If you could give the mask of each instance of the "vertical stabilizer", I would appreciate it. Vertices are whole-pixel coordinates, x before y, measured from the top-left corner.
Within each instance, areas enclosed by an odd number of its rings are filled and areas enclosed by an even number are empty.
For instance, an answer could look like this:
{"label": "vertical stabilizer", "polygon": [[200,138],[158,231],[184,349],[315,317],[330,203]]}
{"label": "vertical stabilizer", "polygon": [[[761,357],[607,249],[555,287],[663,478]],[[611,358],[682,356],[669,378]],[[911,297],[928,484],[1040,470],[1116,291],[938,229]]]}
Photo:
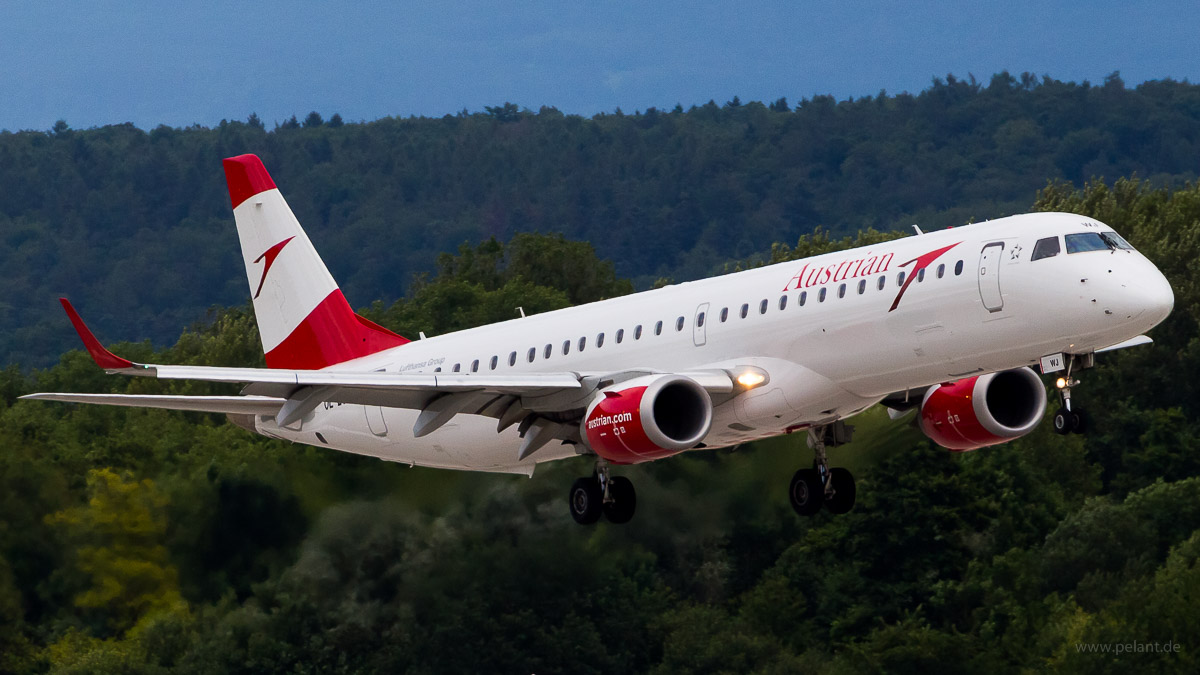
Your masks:
{"label": "vertical stabilizer", "polygon": [[259,158],[249,154],[223,160],[224,167],[254,308],[268,368],[318,369],[408,343],[406,339],[356,315],[352,310]]}

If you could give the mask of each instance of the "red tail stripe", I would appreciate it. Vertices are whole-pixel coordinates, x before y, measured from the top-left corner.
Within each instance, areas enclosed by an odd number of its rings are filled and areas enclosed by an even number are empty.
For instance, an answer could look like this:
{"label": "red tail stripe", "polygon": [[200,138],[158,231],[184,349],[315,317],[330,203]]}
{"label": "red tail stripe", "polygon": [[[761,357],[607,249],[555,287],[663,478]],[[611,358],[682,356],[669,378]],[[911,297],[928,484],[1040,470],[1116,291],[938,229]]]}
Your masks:
{"label": "red tail stripe", "polygon": [[256,155],[246,154],[223,160],[232,207],[235,209],[246,200],[259,193],[276,188],[275,184],[262,162]]}
{"label": "red tail stripe", "polygon": [[280,369],[300,369],[315,370],[365,356],[408,343],[408,340],[357,315],[352,311],[340,290],[335,290],[316,307],[287,338],[265,355],[268,367]]}

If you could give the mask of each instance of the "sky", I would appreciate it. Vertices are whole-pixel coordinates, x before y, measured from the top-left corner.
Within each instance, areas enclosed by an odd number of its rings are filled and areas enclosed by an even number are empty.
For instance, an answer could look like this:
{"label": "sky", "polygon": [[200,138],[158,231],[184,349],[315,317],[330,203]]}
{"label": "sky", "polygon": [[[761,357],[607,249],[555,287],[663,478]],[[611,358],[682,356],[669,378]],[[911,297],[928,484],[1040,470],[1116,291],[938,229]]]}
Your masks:
{"label": "sky", "polygon": [[739,97],[743,102],[830,95],[840,98],[924,90],[935,77],[973,75],[985,83],[1000,70],[1097,83],[1116,70],[1129,86],[1153,79],[1200,81],[1200,2],[1169,0],[1152,3],[1100,0],[1091,3],[1017,0],[1006,2],[861,1],[817,2],[625,2],[373,2],[344,3],[262,0],[252,3],[73,2],[0,0],[0,130],[47,130],[60,118],[76,129],[130,122],[140,127],[212,125],[256,113],[268,126],[313,111],[354,121],[393,116],[438,116],[510,102],[536,110],[544,105],[579,115],[697,105]]}

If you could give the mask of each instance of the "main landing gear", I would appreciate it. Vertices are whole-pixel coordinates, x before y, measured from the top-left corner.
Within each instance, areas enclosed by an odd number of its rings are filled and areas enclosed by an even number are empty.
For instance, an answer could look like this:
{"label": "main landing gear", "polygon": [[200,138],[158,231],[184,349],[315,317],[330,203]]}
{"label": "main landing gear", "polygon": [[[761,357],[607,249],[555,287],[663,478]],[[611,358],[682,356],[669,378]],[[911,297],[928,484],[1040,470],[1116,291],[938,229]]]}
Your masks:
{"label": "main landing gear", "polygon": [[[1056,380],[1055,385],[1058,390],[1060,399],[1060,409],[1054,414],[1053,423],[1055,432],[1063,435],[1071,433],[1083,433],[1086,429],[1086,417],[1080,408],[1072,406],[1071,389],[1080,383],[1078,379],[1072,379],[1072,369],[1075,364],[1076,355],[1069,355],[1067,362],[1066,374]],[[1090,367],[1094,355],[1088,354],[1082,357],[1081,368]]]}
{"label": "main landing gear", "polygon": [[812,516],[824,506],[831,514],[842,514],[851,510],[855,502],[856,490],[853,476],[846,468],[829,468],[826,452],[826,446],[835,446],[849,442],[853,428],[845,425],[841,420],[832,424],[813,427],[808,430],[809,443],[813,448],[815,456],[812,469],[800,469],[794,474],[789,487],[789,499],[793,508],[799,515]]}
{"label": "main landing gear", "polygon": [[610,523],[621,524],[629,522],[633,517],[636,507],[636,495],[632,482],[627,478],[619,476],[615,477],[610,476],[608,462],[598,458],[595,471],[591,477],[582,477],[575,480],[569,492],[568,499],[571,515],[578,524],[589,525],[597,522],[602,514]]}

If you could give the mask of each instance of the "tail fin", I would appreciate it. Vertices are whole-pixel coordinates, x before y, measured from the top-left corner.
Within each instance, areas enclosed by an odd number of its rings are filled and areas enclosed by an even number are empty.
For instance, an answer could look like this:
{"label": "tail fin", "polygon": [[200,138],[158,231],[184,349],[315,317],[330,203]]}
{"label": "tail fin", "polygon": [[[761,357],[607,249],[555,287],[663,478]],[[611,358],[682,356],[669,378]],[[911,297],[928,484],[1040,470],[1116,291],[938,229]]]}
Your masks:
{"label": "tail fin", "polygon": [[259,158],[251,153],[223,160],[224,168],[259,329],[268,367],[292,369],[319,369],[404,344],[409,341],[355,314],[352,310]]}

